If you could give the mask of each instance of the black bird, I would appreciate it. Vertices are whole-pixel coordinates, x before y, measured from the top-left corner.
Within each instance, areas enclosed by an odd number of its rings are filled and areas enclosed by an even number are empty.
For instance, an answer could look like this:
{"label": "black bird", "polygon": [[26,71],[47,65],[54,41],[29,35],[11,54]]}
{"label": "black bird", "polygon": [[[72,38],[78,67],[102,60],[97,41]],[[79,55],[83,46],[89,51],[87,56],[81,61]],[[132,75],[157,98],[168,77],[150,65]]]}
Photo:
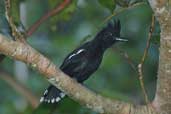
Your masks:
{"label": "black bird", "polygon": [[[121,39],[120,34],[121,25],[119,20],[115,20],[114,23],[115,24],[110,23],[98,33],[94,39],[84,44],[77,48],[68,55],[65,59],[63,63],[60,67],[61,70],[65,73],[71,77],[75,79],[80,83],[81,83],[90,77],[90,75],[96,71],[100,65],[103,57],[103,55],[106,49],[110,47],[115,43],[119,41],[128,41],[125,39]],[[65,93],[64,93],[52,85],[50,85],[48,89],[46,89],[43,96],[41,97],[40,102],[52,103],[56,103],[60,101],[64,96],[65,98]]]}

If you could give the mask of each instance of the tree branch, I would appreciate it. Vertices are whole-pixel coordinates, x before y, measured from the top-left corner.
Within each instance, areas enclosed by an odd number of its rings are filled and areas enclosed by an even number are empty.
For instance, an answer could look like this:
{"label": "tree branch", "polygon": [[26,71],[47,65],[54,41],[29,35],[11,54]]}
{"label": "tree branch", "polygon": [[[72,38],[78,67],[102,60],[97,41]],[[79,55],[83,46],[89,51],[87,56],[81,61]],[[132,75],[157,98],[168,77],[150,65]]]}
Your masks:
{"label": "tree branch", "polygon": [[26,33],[27,37],[31,36],[43,22],[47,20],[48,18],[53,16],[57,14],[62,11],[65,7],[69,5],[69,3],[73,0],[64,0],[58,7],[58,5],[53,9],[48,12],[43,16],[29,28]]}
{"label": "tree branch", "polygon": [[137,75],[138,73],[135,63],[134,65],[134,61],[129,57],[128,53],[120,49],[115,48],[111,48],[115,51],[118,52],[121,56],[130,66],[135,72]]}
{"label": "tree branch", "polygon": [[106,17],[102,23],[103,24],[99,24],[101,25],[105,24],[107,22],[115,16],[125,11],[136,7],[142,5],[146,4],[146,2],[139,2],[137,3],[131,4],[127,7],[122,7],[118,10],[115,12],[114,12],[110,15]]}
{"label": "tree branch", "polygon": [[171,76],[171,20],[170,22],[171,16],[171,4],[170,0],[149,0],[149,2],[153,10],[158,21],[159,21],[161,30],[160,47],[159,65],[157,85],[157,90],[155,99],[153,102],[153,106],[155,106],[157,110],[164,114],[171,114]]}
{"label": "tree branch", "polygon": [[15,40],[26,43],[25,38],[25,34],[24,34],[19,31],[18,30],[15,24],[14,23],[13,16],[12,18],[11,11],[11,0],[5,0],[5,11],[6,17],[11,28],[12,33],[12,37],[13,36]]}
{"label": "tree branch", "polygon": [[[10,40],[4,36],[0,35],[0,52],[15,59],[22,61],[28,64],[29,64],[36,69],[52,84],[63,91],[64,92],[70,97],[81,104],[95,111],[100,113],[117,114],[134,114],[135,112],[139,112],[139,114],[143,114],[143,112],[147,112],[147,106],[136,106],[136,108],[131,104],[103,97],[91,91],[84,87],[80,84],[75,81],[61,71],[49,60],[34,49],[27,44]],[[150,114],[155,114],[155,112],[150,107]]]}
{"label": "tree branch", "polygon": [[152,18],[149,32],[147,42],[145,50],[144,48],[144,53],[142,57],[140,62],[137,67],[138,67],[138,71],[140,84],[144,97],[146,104],[149,104],[150,103],[149,100],[145,87],[144,83],[143,68],[144,63],[146,58],[148,54],[148,51],[150,47],[150,42],[152,37],[153,29],[154,31],[154,26],[155,18],[153,14],[152,17]]}

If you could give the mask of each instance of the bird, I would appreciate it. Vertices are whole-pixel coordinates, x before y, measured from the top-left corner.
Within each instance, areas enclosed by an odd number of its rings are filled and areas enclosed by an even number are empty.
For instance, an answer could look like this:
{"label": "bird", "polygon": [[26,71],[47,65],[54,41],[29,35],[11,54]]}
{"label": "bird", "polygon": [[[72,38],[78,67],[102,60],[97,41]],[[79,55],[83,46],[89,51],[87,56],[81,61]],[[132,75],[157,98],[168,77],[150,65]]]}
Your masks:
{"label": "bird", "polygon": [[[121,27],[120,20],[116,20],[116,18],[113,22],[109,22],[101,31],[96,34],[95,38],[83,44],[77,48],[67,55],[62,64],[60,67],[60,71],[61,70],[66,74],[77,81],[79,83],[83,84],[83,82],[89,78],[99,67],[101,63],[103,58],[104,52],[114,44],[118,42],[122,42],[129,41],[126,39],[122,39],[124,38],[120,36]],[[52,85],[50,85],[44,92],[43,96],[40,98],[40,102],[49,103],[57,103],[67,95],[59,89]]]}

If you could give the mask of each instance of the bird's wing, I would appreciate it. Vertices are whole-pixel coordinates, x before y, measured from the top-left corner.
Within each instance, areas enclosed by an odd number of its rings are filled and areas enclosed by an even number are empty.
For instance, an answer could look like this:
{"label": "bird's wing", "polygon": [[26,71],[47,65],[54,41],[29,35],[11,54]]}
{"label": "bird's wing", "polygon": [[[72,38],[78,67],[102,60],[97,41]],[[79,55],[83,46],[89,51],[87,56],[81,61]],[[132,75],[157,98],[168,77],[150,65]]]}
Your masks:
{"label": "bird's wing", "polygon": [[85,49],[80,48],[76,50],[69,54],[65,59],[63,63],[60,67],[60,69],[64,71],[64,72],[68,72],[68,70],[73,70],[83,62],[85,61],[83,61],[87,52],[87,50]]}

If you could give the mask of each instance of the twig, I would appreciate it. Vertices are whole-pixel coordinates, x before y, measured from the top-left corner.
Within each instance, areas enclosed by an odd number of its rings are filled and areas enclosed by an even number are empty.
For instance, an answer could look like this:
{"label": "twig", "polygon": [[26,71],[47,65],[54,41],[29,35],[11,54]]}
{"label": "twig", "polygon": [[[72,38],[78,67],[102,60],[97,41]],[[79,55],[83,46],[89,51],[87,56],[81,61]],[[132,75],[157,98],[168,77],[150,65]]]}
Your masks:
{"label": "twig", "polygon": [[137,73],[138,73],[136,66],[133,61],[129,56],[128,53],[122,50],[116,48],[112,48],[113,50],[118,52],[121,56],[122,57],[126,60],[133,70]]}
{"label": "twig", "polygon": [[33,92],[24,85],[21,83],[13,79],[11,75],[8,73],[4,71],[0,70],[0,78],[6,82],[19,93],[27,99],[33,108],[36,108],[38,106],[39,102],[38,98],[34,95],[33,96]]}
{"label": "twig", "polygon": [[133,8],[137,6],[147,4],[145,2],[141,2],[139,3],[131,4],[130,6],[119,9],[117,12],[112,12],[114,13],[105,18],[101,25],[102,25],[107,22],[113,17],[129,9]]}
{"label": "twig", "polygon": [[154,25],[155,19],[154,15],[152,15],[152,19],[150,27],[150,30],[148,36],[146,47],[144,50],[144,53],[139,64],[138,63],[138,67],[139,79],[141,88],[145,99],[146,104],[149,104],[149,101],[147,93],[145,89],[144,81],[143,76],[143,66],[146,58],[148,54],[148,52],[150,45],[150,41],[152,37],[152,34],[154,29]]}
{"label": "twig", "polygon": [[37,21],[28,29],[26,33],[27,37],[31,36],[43,22],[47,20],[48,18],[53,16],[57,14],[63,10],[68,4],[69,6],[69,3],[73,0],[64,0],[58,7],[58,5],[53,9],[48,12],[44,15]]}
{"label": "twig", "polygon": [[25,38],[25,34],[24,34],[18,30],[15,24],[14,23],[13,19],[11,15],[11,1],[9,0],[5,0],[5,11],[6,17],[11,28],[12,34],[12,35],[15,39],[16,40],[21,42],[26,43]]}
{"label": "twig", "polygon": [[57,6],[53,9],[43,16],[28,29],[26,33],[23,33],[19,31],[14,23],[13,18],[12,18],[10,10],[11,10],[11,5],[10,0],[5,0],[5,6],[6,12],[6,16],[10,26],[11,26],[12,34],[12,35],[15,39],[16,40],[26,43],[26,40],[25,39],[33,34],[42,23],[48,19],[48,18],[53,16],[57,14],[65,8],[72,0],[65,0],[58,6]]}

